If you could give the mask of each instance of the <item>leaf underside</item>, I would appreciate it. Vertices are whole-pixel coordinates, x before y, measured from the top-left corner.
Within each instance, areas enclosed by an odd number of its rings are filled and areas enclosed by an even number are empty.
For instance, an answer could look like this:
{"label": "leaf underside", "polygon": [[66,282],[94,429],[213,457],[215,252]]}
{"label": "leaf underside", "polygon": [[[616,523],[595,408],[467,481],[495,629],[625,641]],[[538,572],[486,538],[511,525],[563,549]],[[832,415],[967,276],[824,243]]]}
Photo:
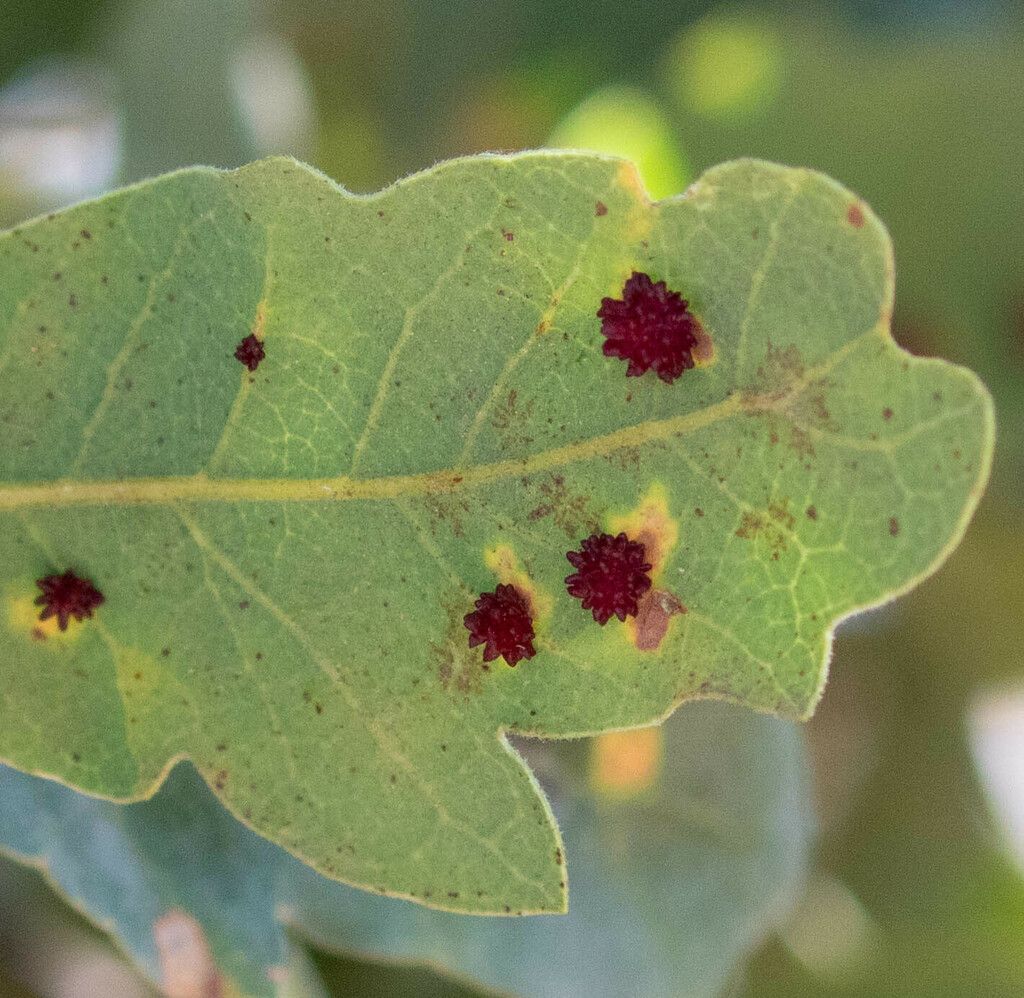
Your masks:
{"label": "leaf underside", "polygon": [[[561,737],[650,723],[687,699],[716,696],[796,719],[810,715],[824,682],[832,626],[845,614],[896,595],[935,569],[959,539],[987,481],[994,427],[989,395],[969,371],[903,353],[888,336],[893,297],[892,247],[880,221],[850,193],[821,174],[745,160],[710,170],[682,197],[650,204],[630,164],[589,154],[537,153],[453,160],[369,197],[354,197],[298,162],[273,158],[232,172],[186,169],[0,235],[0,755],[13,765],[119,801],[151,794],[171,760],[187,755],[236,816],[332,878],[458,911],[561,912],[567,898],[560,840],[546,802],[502,731]],[[681,292],[705,330],[698,365],[671,386],[604,356],[597,307],[637,269]],[[654,558],[654,596],[641,620],[600,626],[565,593],[566,553],[596,529],[642,536]],[[501,581],[531,594],[538,655],[512,669],[469,648],[462,617]],[[93,618],[61,630],[38,622],[36,579],[73,568],[106,596]],[[266,357],[252,374],[232,355],[248,334],[262,341]]]}

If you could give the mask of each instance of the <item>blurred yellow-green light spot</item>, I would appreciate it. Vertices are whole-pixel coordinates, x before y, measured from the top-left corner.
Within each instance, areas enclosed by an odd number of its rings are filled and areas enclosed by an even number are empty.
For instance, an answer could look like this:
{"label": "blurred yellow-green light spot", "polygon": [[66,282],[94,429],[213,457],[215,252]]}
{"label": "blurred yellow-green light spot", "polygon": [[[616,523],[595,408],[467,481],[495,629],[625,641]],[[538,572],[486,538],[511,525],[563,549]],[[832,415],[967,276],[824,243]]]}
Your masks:
{"label": "blurred yellow-green light spot", "polygon": [[654,99],[641,89],[617,85],[602,88],[583,101],[557,125],[547,143],[549,147],[582,149],[627,158],[636,165],[651,197],[658,199],[681,193],[689,183],[690,170],[666,117]]}
{"label": "blurred yellow-green light spot", "polygon": [[680,105],[713,119],[738,119],[760,112],[773,101],[779,90],[783,64],[782,44],[777,34],[768,25],[733,14],[713,14],[681,32],[670,46],[667,70],[671,88]]}

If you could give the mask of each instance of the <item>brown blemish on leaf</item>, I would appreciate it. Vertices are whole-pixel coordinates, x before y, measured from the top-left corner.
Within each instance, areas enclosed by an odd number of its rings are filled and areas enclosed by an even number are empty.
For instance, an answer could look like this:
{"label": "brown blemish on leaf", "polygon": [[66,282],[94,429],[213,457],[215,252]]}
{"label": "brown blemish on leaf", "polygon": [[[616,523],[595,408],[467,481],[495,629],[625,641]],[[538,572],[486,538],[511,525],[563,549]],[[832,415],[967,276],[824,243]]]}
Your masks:
{"label": "brown blemish on leaf", "polygon": [[744,405],[751,411],[761,410],[768,404],[779,402],[791,392],[795,382],[803,376],[804,368],[801,352],[795,344],[791,343],[784,349],[777,348],[769,340],[764,361],[757,370],[756,379],[744,392]]}
{"label": "brown blemish on leaf", "polygon": [[154,941],[160,960],[162,991],[170,998],[221,998],[224,994],[223,983],[215,965],[209,945],[198,921],[182,909],[173,909],[153,923]]}
{"label": "brown blemish on leaf", "polygon": [[606,205],[600,201],[595,202],[595,216],[600,217],[607,215],[608,209]]}
{"label": "brown blemish on leaf", "polygon": [[437,668],[439,679],[443,689],[447,690],[453,674],[453,658],[449,650],[442,646],[431,644],[431,656],[434,660]]}
{"label": "brown blemish on leaf", "polygon": [[884,421],[888,422],[892,418],[893,414],[893,410],[887,407],[882,410],[882,417]]}
{"label": "brown blemish on leaf", "polygon": [[835,430],[836,428],[831,419],[831,415],[826,403],[824,389],[813,392],[805,393],[806,402],[799,408],[799,413],[817,421]]}
{"label": "brown blemish on leaf", "polygon": [[811,437],[809,432],[795,425],[792,424],[789,443],[786,445],[791,449],[796,451],[800,459],[803,460],[809,456],[816,456],[816,454]]}
{"label": "brown blemish on leaf", "polygon": [[862,228],[864,221],[864,215],[863,211],[859,205],[855,203],[849,206],[846,213],[846,219],[849,224],[855,228]]}
{"label": "brown blemish on leaf", "polygon": [[[479,649],[471,649],[468,644],[464,618],[468,609],[472,609],[473,598],[460,589],[453,588],[441,597],[440,601],[447,618],[445,632],[440,642],[430,641],[430,657],[442,687],[456,703],[468,704],[471,697],[481,694],[485,676],[493,674],[489,664],[481,662]],[[540,596],[540,602],[544,605],[544,598]],[[528,598],[524,588],[521,593]]]}
{"label": "brown blemish on leaf", "polygon": [[465,501],[453,496],[441,494],[423,497],[423,504],[430,518],[430,531],[433,536],[437,535],[442,526],[446,526],[456,538],[463,538],[465,534],[462,514],[468,510],[469,506]]}
{"label": "brown blemish on leaf", "polygon": [[767,544],[774,560],[778,560],[779,554],[787,549],[788,534],[792,531],[795,521],[793,514],[788,511],[788,497],[779,503],[769,503],[767,510],[753,512],[747,511],[743,513],[740,526],[734,533],[739,538],[751,540],[760,539]]}
{"label": "brown blemish on leaf", "polygon": [[743,513],[741,521],[741,526],[735,531],[735,535],[740,538],[747,539],[754,539],[761,531],[767,521],[765,516],[761,513],[748,512]]}
{"label": "brown blemish on leaf", "polygon": [[667,590],[661,589],[651,589],[639,600],[637,613],[632,623],[634,631],[633,640],[639,651],[655,651],[667,633],[672,616],[688,612],[677,596]]}
{"label": "brown blemish on leaf", "polygon": [[696,345],[691,349],[691,355],[697,367],[707,367],[715,363],[717,359],[717,352],[712,341],[700,319],[695,316],[695,321],[691,329],[697,341]]}
{"label": "brown blemish on leaf", "polygon": [[560,475],[551,475],[537,486],[543,500],[539,505],[527,513],[527,520],[535,521],[551,516],[556,526],[572,539],[585,532],[591,532],[596,528],[599,518],[590,507],[588,499],[584,494],[571,493],[565,482],[564,477]]}
{"label": "brown blemish on leaf", "polygon": [[894,537],[898,535],[899,531],[899,526],[897,518],[891,517],[889,521],[889,531],[890,535]]}
{"label": "brown blemish on leaf", "polygon": [[807,508],[806,512],[806,516],[813,521],[817,520],[817,511],[815,506],[812,505]]}
{"label": "brown blemish on leaf", "polygon": [[518,392],[512,388],[506,397],[496,405],[490,421],[501,437],[504,451],[520,451],[533,442],[533,438],[527,435],[526,430],[535,401],[532,397],[525,405],[519,401]]}

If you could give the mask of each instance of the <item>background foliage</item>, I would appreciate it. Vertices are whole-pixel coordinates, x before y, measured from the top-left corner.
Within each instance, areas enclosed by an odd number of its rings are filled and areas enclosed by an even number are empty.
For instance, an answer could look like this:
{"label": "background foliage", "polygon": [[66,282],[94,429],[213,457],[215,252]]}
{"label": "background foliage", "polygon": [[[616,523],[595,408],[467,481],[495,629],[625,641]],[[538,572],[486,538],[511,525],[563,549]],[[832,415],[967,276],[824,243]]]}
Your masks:
{"label": "background foliage", "polygon": [[[694,3],[592,4],[581,22],[577,5],[523,0],[481,18],[478,4],[299,1],[262,7],[236,0],[196,4],[8,1],[0,12],[0,225],[153,172],[201,161],[228,167],[267,152],[288,151],[309,160],[353,190],[371,190],[439,158],[463,152],[571,141],[634,155],[654,193],[667,193],[712,163],[747,153],[826,170],[865,198],[888,224],[897,248],[896,338],[917,353],[944,355],[978,370],[995,394],[1001,424],[993,485],[966,540],[943,572],[891,608],[850,623],[838,640],[829,693],[804,733],[813,763],[820,831],[809,891],[792,916],[732,978],[732,994],[813,996],[1018,994],[1024,986],[1018,943],[1024,926],[1024,889],[968,753],[967,717],[979,693],[1021,684],[1022,483],[1024,479],[1024,213],[1018,176],[1024,136],[1024,23],[1011,3],[856,2],[825,10],[773,3],[731,10]],[[80,994],[98,941],[52,900],[32,873],[4,867],[1,993]],[[355,984],[380,993],[466,993],[448,981],[320,953],[314,959],[332,989]],[[76,993],[55,968],[74,965]]]}

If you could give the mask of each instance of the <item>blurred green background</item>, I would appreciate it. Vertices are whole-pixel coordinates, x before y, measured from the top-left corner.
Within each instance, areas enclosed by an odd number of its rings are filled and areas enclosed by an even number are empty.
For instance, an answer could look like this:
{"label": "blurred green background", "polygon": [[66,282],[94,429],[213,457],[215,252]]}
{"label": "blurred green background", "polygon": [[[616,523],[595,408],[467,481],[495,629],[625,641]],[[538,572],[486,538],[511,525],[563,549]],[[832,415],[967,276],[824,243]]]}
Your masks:
{"label": "blurred green background", "polygon": [[[259,3],[249,0],[5,0],[0,9],[0,227],[151,174],[199,162],[229,167],[269,153],[289,153],[314,164],[353,191],[369,191],[454,154],[560,145],[617,153],[635,158],[654,197],[678,193],[705,168],[727,158],[751,155],[824,170],[864,197],[887,223],[895,241],[898,277],[894,335],[908,349],[972,366],[996,397],[999,434],[992,486],[963,544],[940,574],[897,603],[843,625],[823,706],[804,731],[811,754],[819,832],[806,895],[787,923],[736,969],[728,996],[1024,996],[1024,452],[1024,9],[994,0],[854,0],[831,4],[713,5],[699,2],[522,0],[489,4],[459,0],[300,0]],[[99,935],[53,897],[38,876],[3,861],[0,871],[0,995],[148,994]],[[312,957],[336,994],[467,996],[475,992],[424,969],[387,967],[322,953]],[[90,992],[88,967],[128,976]]]}

